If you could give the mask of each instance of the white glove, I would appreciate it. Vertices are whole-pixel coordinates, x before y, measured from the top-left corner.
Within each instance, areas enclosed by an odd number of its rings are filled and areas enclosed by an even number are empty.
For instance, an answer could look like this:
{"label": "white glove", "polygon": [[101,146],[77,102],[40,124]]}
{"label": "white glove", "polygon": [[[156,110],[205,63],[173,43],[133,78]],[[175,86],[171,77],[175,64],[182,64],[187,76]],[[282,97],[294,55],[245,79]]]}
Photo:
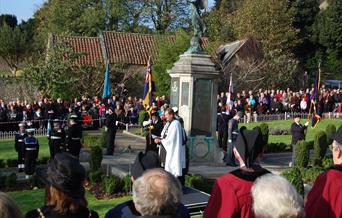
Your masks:
{"label": "white glove", "polygon": [[151,120],[147,121],[143,121],[143,125],[144,127],[150,125],[151,124]]}
{"label": "white glove", "polygon": [[104,130],[105,130],[106,133],[108,130],[108,128],[106,126]]}
{"label": "white glove", "polygon": [[309,122],[307,122],[303,125],[308,126],[309,124]]}

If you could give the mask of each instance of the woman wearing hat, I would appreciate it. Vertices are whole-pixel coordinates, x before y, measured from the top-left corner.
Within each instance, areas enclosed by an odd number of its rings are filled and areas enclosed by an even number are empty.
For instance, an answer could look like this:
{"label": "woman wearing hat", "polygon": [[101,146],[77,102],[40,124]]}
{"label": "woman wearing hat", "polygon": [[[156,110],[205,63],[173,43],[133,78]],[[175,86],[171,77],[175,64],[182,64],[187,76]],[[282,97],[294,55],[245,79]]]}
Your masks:
{"label": "woman wearing hat", "polygon": [[51,160],[47,169],[37,169],[37,175],[47,184],[45,196],[45,205],[39,208],[33,209],[26,214],[26,218],[98,218],[98,213],[87,208],[87,201],[85,198],[85,191],[83,184],[85,177],[85,170],[84,168],[75,157],[67,153],[57,153],[54,158]]}
{"label": "woman wearing hat", "polygon": [[263,153],[265,142],[263,141],[261,132],[259,127],[253,130],[248,130],[244,127],[242,127],[239,132],[234,149],[235,158],[240,162],[240,168],[224,175],[217,179],[212,189],[209,201],[204,213],[204,218],[243,217],[253,217],[252,206],[252,199],[251,190],[255,180],[259,177],[270,172],[260,166],[260,160]]}

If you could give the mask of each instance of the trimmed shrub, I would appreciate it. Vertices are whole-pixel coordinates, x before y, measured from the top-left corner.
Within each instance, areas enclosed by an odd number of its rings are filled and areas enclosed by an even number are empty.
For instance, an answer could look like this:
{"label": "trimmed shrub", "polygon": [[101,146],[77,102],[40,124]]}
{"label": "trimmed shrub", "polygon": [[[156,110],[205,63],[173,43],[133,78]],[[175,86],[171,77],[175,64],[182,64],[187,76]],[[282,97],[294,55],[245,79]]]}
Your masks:
{"label": "trimmed shrub", "polygon": [[148,115],[147,111],[143,109],[144,110],[139,111],[139,114],[138,123],[140,127],[143,127],[143,121],[148,120]]}
{"label": "trimmed shrub", "polygon": [[326,153],[326,151],[328,147],[327,140],[327,136],[325,132],[324,131],[320,131],[315,135],[314,144],[314,149],[313,162],[312,160],[313,165],[317,166],[321,166],[322,164],[322,160],[324,157]]}
{"label": "trimmed shrub", "polygon": [[110,195],[117,193],[122,191],[123,185],[122,179],[120,177],[116,176],[103,176],[101,184],[101,190],[107,194]]}
{"label": "trimmed shrub", "polygon": [[309,155],[309,147],[308,143],[302,140],[303,141],[299,141],[295,147],[295,166],[302,167],[304,168],[308,166],[310,156]]}
{"label": "trimmed shrub", "polygon": [[311,141],[307,141],[309,148],[309,150],[313,150],[314,148],[314,142],[312,139]]}
{"label": "trimmed shrub", "polygon": [[5,188],[5,184],[6,176],[4,176],[0,175],[0,189]]}
{"label": "trimmed shrub", "polygon": [[86,135],[83,136],[82,139],[84,147],[88,148],[94,146],[98,146],[99,144],[98,145],[99,141],[99,136],[95,136],[86,134]]}
{"label": "trimmed shrub", "polygon": [[332,157],[324,157],[322,161],[322,166],[324,169],[328,169],[329,168],[333,165],[333,161]]}
{"label": "trimmed shrub", "polygon": [[7,159],[6,162],[6,166],[9,167],[17,167],[18,164],[17,159]]}
{"label": "trimmed shrub", "polygon": [[264,123],[261,123],[260,126],[259,125],[261,131],[264,144],[265,146],[268,142],[269,136],[269,128],[268,124]]}
{"label": "trimmed shrub", "polygon": [[290,134],[290,129],[286,127],[278,126],[276,127],[270,127],[269,132],[270,135],[290,135],[291,133]]}
{"label": "trimmed shrub", "polygon": [[265,152],[267,153],[278,152],[283,152],[291,150],[292,146],[290,145],[288,145],[284,143],[268,143],[265,148]]}
{"label": "trimmed shrub", "polygon": [[103,148],[106,148],[107,146],[107,135],[108,133],[106,132],[104,126],[101,130],[101,136],[102,137],[98,138],[98,145]]}
{"label": "trimmed shrub", "polygon": [[98,170],[94,171],[90,171],[88,174],[88,178],[91,183],[91,184],[100,183],[102,182],[102,178],[104,175],[102,171],[101,170]]}
{"label": "trimmed shrub", "polygon": [[33,175],[33,176],[29,178],[29,184],[30,182],[31,186],[36,187],[43,187],[44,185],[44,184],[41,180],[37,175]]}
{"label": "trimmed shrub", "polygon": [[204,177],[200,175],[189,174],[191,175],[186,175],[185,178],[185,186],[196,188],[198,189],[203,186],[204,182],[205,184]]}
{"label": "trimmed shrub", "polygon": [[5,182],[5,187],[8,188],[12,188],[16,186],[17,182],[17,177],[15,173],[14,173],[10,174],[10,175],[6,177]]}
{"label": "trimmed shrub", "polygon": [[307,183],[312,185],[315,181],[318,176],[325,170],[319,167],[311,167],[313,168],[302,169],[301,172],[302,178],[304,183]]}
{"label": "trimmed shrub", "polygon": [[326,127],[325,131],[327,136],[327,143],[328,145],[332,144],[333,140],[329,138],[332,136],[332,135],[336,133],[336,126],[332,124],[328,124]]}
{"label": "trimmed shrub", "polygon": [[6,166],[6,164],[4,160],[0,160],[0,168],[5,168]]}
{"label": "trimmed shrub", "polygon": [[126,176],[122,178],[123,182],[123,191],[126,193],[131,193],[132,188],[132,184],[131,175],[126,175]]}
{"label": "trimmed shrub", "polygon": [[285,177],[295,188],[300,195],[304,196],[304,186],[302,178],[300,169],[298,167],[294,167],[281,173],[281,176]]}
{"label": "trimmed shrub", "polygon": [[102,153],[102,148],[98,146],[93,146],[92,145],[90,154],[91,156],[90,163],[90,167],[91,171],[95,171],[101,168],[101,163],[103,158]]}
{"label": "trimmed shrub", "polygon": [[37,164],[39,164],[43,165],[47,164],[50,158],[48,157],[43,157],[39,159],[38,158]]}

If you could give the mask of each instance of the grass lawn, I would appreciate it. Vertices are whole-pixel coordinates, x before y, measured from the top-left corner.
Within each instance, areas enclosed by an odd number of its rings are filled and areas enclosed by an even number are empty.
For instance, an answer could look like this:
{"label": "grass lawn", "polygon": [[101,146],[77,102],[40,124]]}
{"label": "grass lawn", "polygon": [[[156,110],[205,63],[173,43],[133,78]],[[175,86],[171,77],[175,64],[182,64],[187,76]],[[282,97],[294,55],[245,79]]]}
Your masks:
{"label": "grass lawn", "polygon": [[[14,147],[14,139],[12,140],[1,140],[0,143],[0,160],[12,159],[16,159],[17,158],[17,154]],[[47,137],[45,136],[39,136],[38,139],[40,147],[39,150],[39,158],[37,159],[44,157],[49,157],[50,155],[49,150]]]}
{"label": "grass lawn", "polygon": [[[11,196],[19,207],[23,214],[35,208],[43,206],[43,202],[45,190],[43,189],[38,189],[36,190],[31,190],[15,192],[8,192],[7,194]],[[116,205],[125,201],[129,199],[129,197],[126,197],[109,200],[98,200],[94,197],[88,192],[86,194],[87,201],[88,199],[88,204],[89,208],[94,210],[98,213],[100,217],[104,217],[105,213],[110,209]]]}
{"label": "grass lawn", "polygon": [[[315,129],[314,129],[309,126],[307,132],[306,141],[309,141],[314,140],[315,135],[320,131],[325,131],[325,129],[328,124],[332,124],[336,126],[336,128],[337,128],[342,125],[342,119],[325,119],[320,122]],[[275,143],[282,142],[286,144],[291,144],[291,135],[270,135],[269,138],[269,143]],[[288,120],[281,120],[265,122],[269,125],[269,128],[282,127],[284,127],[290,129],[292,123],[294,123],[292,119]],[[249,129],[251,129],[256,126],[260,125],[261,122],[257,122],[259,123],[255,123],[243,124],[244,123],[239,124],[239,127],[245,126]],[[307,121],[302,119],[301,122],[303,124]]]}

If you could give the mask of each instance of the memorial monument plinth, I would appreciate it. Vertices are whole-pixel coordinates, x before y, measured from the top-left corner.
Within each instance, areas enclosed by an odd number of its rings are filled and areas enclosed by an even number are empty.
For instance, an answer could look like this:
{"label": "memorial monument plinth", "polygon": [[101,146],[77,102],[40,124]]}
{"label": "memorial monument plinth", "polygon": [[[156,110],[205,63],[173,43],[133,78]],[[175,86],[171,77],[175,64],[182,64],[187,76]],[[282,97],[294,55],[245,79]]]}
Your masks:
{"label": "memorial monument plinth", "polygon": [[211,60],[209,54],[190,54],[184,53],[169,72],[171,79],[171,93],[170,95],[171,105],[178,107],[179,115],[184,119],[184,128],[189,138],[188,143],[191,160],[196,161],[212,161],[219,162],[222,157],[221,153],[217,146],[216,135],[217,101],[217,80],[219,72],[215,69],[215,65]]}

